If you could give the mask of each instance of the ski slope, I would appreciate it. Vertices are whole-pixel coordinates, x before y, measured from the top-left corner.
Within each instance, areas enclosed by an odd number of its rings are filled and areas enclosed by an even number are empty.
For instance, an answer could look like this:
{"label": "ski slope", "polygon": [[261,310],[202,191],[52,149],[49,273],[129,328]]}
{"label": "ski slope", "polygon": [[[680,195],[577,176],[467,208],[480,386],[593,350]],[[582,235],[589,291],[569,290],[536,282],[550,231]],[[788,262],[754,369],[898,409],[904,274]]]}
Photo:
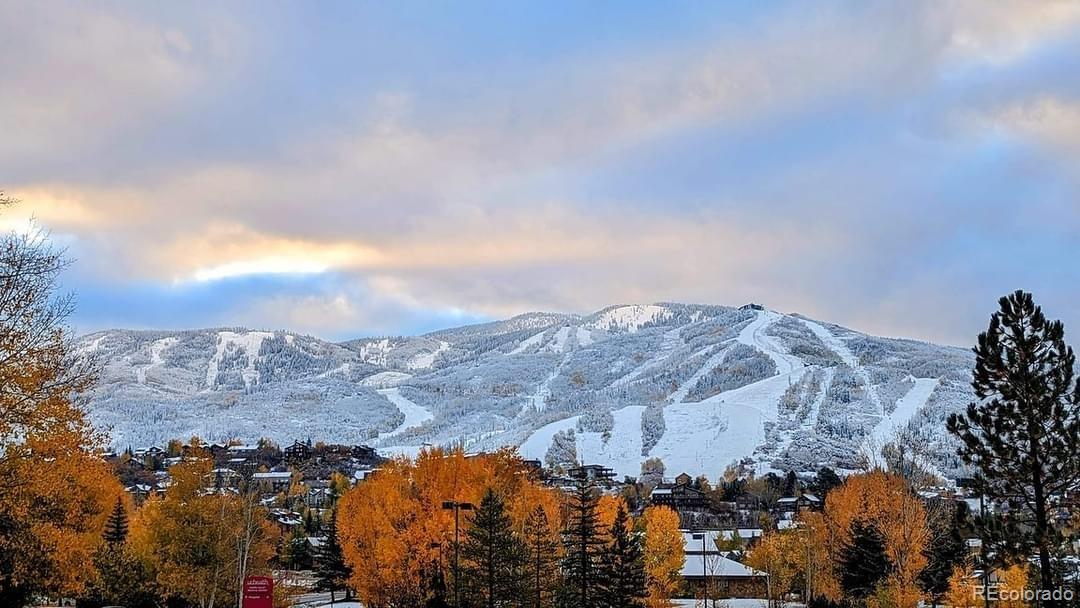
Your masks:
{"label": "ski slope", "polygon": [[432,419],[433,415],[429,410],[409,400],[400,394],[400,388],[394,388],[382,389],[377,391],[393,404],[405,417],[403,422],[396,428],[390,431],[379,434],[378,439],[381,441],[395,436],[410,428],[419,426]]}
{"label": "ski slope", "polygon": [[[791,382],[797,382],[807,368],[801,359],[791,355],[764,331],[783,316],[768,310],[758,312],[757,317],[743,328],[736,340],[761,350],[775,362],[780,373],[769,378],[718,394],[699,402],[685,402],[687,391],[700,377],[721,363],[726,350],[722,349],[706,359],[701,368],[672,395],[670,404],[664,408],[665,433],[646,456],[642,456],[641,415],[645,408],[641,406],[628,406],[612,412],[615,422],[606,442],[600,433],[575,433],[578,461],[601,463],[614,469],[620,477],[625,475],[638,476],[641,462],[648,457],[661,457],[669,471],[689,471],[715,478],[721,475],[728,464],[750,455],[765,441],[765,423],[777,420],[777,404]],[[519,450],[527,457],[543,459],[556,432],[576,427],[578,416],[545,425],[528,437]]]}

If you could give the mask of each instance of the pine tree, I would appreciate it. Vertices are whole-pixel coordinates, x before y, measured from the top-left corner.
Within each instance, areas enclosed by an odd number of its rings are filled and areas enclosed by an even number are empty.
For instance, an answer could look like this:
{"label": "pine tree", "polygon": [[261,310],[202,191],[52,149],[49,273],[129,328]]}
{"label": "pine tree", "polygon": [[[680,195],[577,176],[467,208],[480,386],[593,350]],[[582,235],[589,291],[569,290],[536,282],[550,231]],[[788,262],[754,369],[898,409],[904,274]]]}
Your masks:
{"label": "pine tree", "polygon": [[565,552],[562,565],[563,583],[561,590],[561,605],[565,608],[599,608],[600,557],[605,545],[597,515],[598,492],[584,475],[577,477],[574,490],[569,499],[569,510],[566,528],[563,533],[563,541]]}
{"label": "pine tree", "polygon": [[893,567],[887,556],[884,536],[875,526],[857,520],[852,526],[850,536],[841,549],[839,563],[840,580],[845,597],[856,600],[864,600],[874,594],[879,584],[885,580]]}
{"label": "pine tree", "polygon": [[299,528],[291,531],[285,540],[281,558],[282,564],[288,568],[294,570],[302,570],[308,567],[312,560],[312,553],[309,547],[308,539],[301,529]]}
{"label": "pine tree", "polygon": [[328,520],[325,528],[326,536],[323,542],[314,553],[313,565],[317,577],[315,588],[320,591],[329,591],[331,595],[331,605],[335,600],[335,592],[344,589],[346,601],[351,595],[348,585],[349,579],[352,575],[352,570],[345,561],[337,529],[336,513],[332,513]]}
{"label": "pine tree", "polygon": [[461,548],[463,563],[463,587],[472,605],[488,608],[499,608],[513,605],[520,597],[523,589],[522,566],[524,556],[520,542],[513,532],[511,521],[501,497],[488,487],[476,511]]}
{"label": "pine tree", "polygon": [[106,522],[103,535],[104,541],[110,545],[122,545],[126,540],[128,532],[128,519],[126,510],[120,497],[118,497],[113,510]]}
{"label": "pine tree", "polygon": [[537,506],[530,514],[525,523],[525,547],[527,555],[526,572],[528,598],[525,605],[531,608],[546,608],[551,606],[553,600],[552,595],[553,581],[557,580],[557,541],[551,533],[550,522],[543,507]]}
{"label": "pine tree", "polygon": [[1056,585],[1052,557],[1062,540],[1051,519],[1050,501],[1080,482],[1080,395],[1080,386],[1073,385],[1075,354],[1065,343],[1062,322],[1047,320],[1029,292],[1018,291],[999,300],[1000,310],[992,315],[988,330],[979,335],[972,385],[980,401],[969,405],[964,415],[951,415],[947,428],[963,441],[958,455],[977,470],[976,489],[989,500],[1008,501],[1012,506],[999,530],[1006,530],[1015,537],[989,540],[1038,554],[1042,589],[1051,589]]}
{"label": "pine tree", "polygon": [[963,502],[957,502],[948,517],[942,517],[943,521],[934,532],[933,539],[925,553],[928,560],[926,568],[920,573],[919,580],[921,586],[930,596],[934,605],[940,604],[950,587],[950,579],[955,568],[962,565],[967,554],[967,548],[964,538],[964,532],[969,526],[967,505]]}
{"label": "pine tree", "polygon": [[643,554],[640,538],[630,528],[629,516],[624,505],[620,504],[611,532],[611,541],[603,555],[602,561],[601,592],[598,604],[604,608],[636,608],[645,606],[646,588]]}

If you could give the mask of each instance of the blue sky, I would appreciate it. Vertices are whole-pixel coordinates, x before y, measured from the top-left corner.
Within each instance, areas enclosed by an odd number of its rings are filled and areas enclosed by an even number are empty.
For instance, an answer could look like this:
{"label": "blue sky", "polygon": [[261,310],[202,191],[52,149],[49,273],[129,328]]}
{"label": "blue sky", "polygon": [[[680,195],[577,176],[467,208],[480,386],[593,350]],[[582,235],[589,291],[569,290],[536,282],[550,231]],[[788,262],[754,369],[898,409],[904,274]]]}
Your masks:
{"label": "blue sky", "polygon": [[586,312],[614,303],[674,301],[740,304],[751,300],[876,333],[969,345],[1004,292],[1032,289],[1049,313],[1080,329],[1080,50],[1080,3],[972,1],[709,3],[255,3],[203,4],[16,2],[0,6],[0,130],[0,187],[23,202],[0,217],[5,228],[23,230],[32,216],[77,260],[63,280],[78,295],[77,332],[113,327],[242,326],[291,329],[330,338],[413,333],[535,310]]}

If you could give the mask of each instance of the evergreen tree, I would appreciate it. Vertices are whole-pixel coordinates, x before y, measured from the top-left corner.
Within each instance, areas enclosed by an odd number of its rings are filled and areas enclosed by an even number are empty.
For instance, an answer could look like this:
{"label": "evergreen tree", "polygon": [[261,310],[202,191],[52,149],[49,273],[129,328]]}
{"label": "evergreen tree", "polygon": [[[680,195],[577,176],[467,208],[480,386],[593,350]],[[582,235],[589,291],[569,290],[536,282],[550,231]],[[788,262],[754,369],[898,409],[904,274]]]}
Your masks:
{"label": "evergreen tree", "polygon": [[99,608],[105,606],[121,605],[131,608],[150,608],[156,605],[157,595],[151,583],[152,576],[143,563],[129,552],[126,542],[128,531],[128,519],[122,500],[119,496],[114,508],[106,522],[103,534],[104,543],[94,552],[93,561],[96,575],[88,584],[77,604],[82,608]]}
{"label": "evergreen tree", "polygon": [[633,608],[644,607],[647,594],[643,554],[640,539],[630,528],[629,516],[624,505],[620,505],[610,534],[612,539],[602,557],[602,581],[599,605],[604,608]]}
{"label": "evergreen tree", "polygon": [[120,497],[118,497],[113,510],[106,522],[103,535],[105,542],[110,545],[122,545],[126,540],[128,532],[128,519],[126,510]]}
{"label": "evergreen tree", "polygon": [[842,485],[843,481],[830,467],[822,467],[818,472],[814,481],[814,489],[818,494],[818,498],[824,501],[828,493],[833,489]]}
{"label": "evergreen tree", "polygon": [[525,523],[526,575],[526,587],[528,595],[525,605],[529,608],[549,608],[553,601],[552,595],[553,581],[557,580],[557,540],[552,536],[549,518],[543,508],[538,506],[530,514]]}
{"label": "evergreen tree", "polygon": [[93,561],[96,575],[88,584],[78,603],[79,608],[101,608],[105,606],[123,606],[127,608],[155,608],[158,604],[159,595],[153,584],[153,575],[141,560],[131,554],[125,544],[115,544],[107,543],[99,547],[94,554]]}
{"label": "evergreen tree", "polygon": [[893,566],[887,557],[884,536],[875,526],[861,521],[856,521],[852,526],[850,536],[841,549],[839,564],[840,580],[845,597],[861,602],[873,595],[879,584],[884,581],[892,570]]}
{"label": "evergreen tree", "polygon": [[315,589],[321,591],[329,591],[331,595],[331,605],[335,600],[335,592],[344,589],[346,601],[352,596],[347,583],[353,572],[345,560],[337,531],[336,514],[332,512],[325,527],[326,536],[324,540],[314,553],[313,565],[317,577]]}
{"label": "evergreen tree", "polygon": [[1007,502],[1012,506],[998,530],[1008,531],[1012,538],[988,539],[997,544],[1020,548],[1020,558],[1031,552],[1038,553],[1041,589],[1053,589],[1056,585],[1052,556],[1061,544],[1061,536],[1051,520],[1051,501],[1080,482],[1080,386],[1074,384],[1075,353],[1064,343],[1064,330],[1061,321],[1048,321],[1029,293],[1018,291],[999,300],[1000,310],[992,315],[988,330],[979,336],[972,384],[979,401],[968,405],[966,414],[950,416],[947,427],[963,442],[958,455],[977,470],[976,489],[988,499]]}
{"label": "evergreen tree", "polygon": [[563,581],[560,604],[564,608],[599,608],[599,586],[601,582],[600,557],[605,545],[597,514],[598,495],[592,483],[582,474],[576,479],[575,488],[569,498],[567,523],[563,535],[565,554],[562,565]]}
{"label": "evergreen tree", "polygon": [[955,567],[962,564],[967,554],[967,548],[964,538],[964,533],[969,527],[969,512],[965,502],[957,502],[948,516],[940,518],[943,522],[935,526],[930,544],[925,552],[928,561],[927,565],[919,577],[920,586],[930,595],[934,605],[940,604],[950,587],[950,578]]}
{"label": "evergreen tree", "polygon": [[295,529],[289,533],[284,542],[281,558],[282,564],[286,567],[293,570],[303,570],[310,566],[312,561],[312,554],[307,537],[301,529]]}
{"label": "evergreen tree", "polygon": [[784,479],[783,494],[785,496],[795,496],[798,489],[798,479],[794,471],[788,471]]}
{"label": "evergreen tree", "polygon": [[522,572],[523,552],[520,542],[513,532],[512,523],[501,498],[489,487],[484,495],[467,531],[461,549],[463,564],[463,588],[472,606],[482,606],[486,608],[500,608],[510,606],[519,601],[523,589]]}

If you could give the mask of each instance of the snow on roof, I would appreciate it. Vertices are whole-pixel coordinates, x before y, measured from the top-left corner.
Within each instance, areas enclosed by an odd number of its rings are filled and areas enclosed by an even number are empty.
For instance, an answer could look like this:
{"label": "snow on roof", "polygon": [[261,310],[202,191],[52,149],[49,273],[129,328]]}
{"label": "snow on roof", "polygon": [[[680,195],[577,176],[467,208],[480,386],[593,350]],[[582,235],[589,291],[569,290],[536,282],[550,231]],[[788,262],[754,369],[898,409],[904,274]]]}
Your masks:
{"label": "snow on roof", "polygon": [[750,577],[765,576],[765,573],[756,570],[721,555],[711,555],[703,556],[699,554],[695,556],[689,556],[685,559],[682,569],[682,577],[702,577],[706,575],[712,577]]}
{"label": "snow on roof", "polygon": [[720,552],[717,548],[717,538],[721,541],[731,541],[737,532],[740,539],[745,540],[762,536],[763,532],[761,529],[740,529],[732,530],[682,531],[685,553],[692,553],[700,555],[702,551],[702,538],[694,539],[695,535],[705,534],[705,552],[711,554]]}
{"label": "snow on roof", "polygon": [[236,451],[256,451],[259,449],[257,444],[253,445],[247,444],[249,445],[238,445],[230,446],[227,450],[231,452]]}
{"label": "snow on roof", "polygon": [[816,502],[820,502],[820,498],[813,494],[808,493],[804,493],[802,496],[803,498]]}
{"label": "snow on roof", "polygon": [[671,488],[656,488],[652,491],[652,495],[670,495],[672,492]]}
{"label": "snow on roof", "polygon": [[252,474],[254,479],[281,480],[290,479],[293,473],[286,471],[273,471],[271,472],[261,472]]}

